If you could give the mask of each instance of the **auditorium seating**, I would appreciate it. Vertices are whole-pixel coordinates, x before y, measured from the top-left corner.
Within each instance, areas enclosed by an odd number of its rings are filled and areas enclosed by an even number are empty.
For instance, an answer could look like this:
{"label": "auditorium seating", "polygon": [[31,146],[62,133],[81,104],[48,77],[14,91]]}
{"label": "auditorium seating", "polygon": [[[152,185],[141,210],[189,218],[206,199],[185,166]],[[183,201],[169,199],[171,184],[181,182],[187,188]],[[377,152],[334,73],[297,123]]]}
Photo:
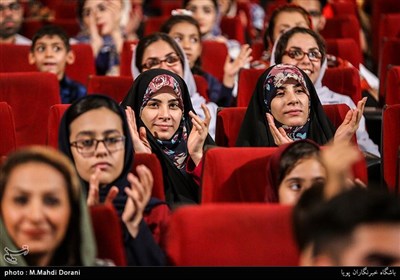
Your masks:
{"label": "auditorium seating", "polygon": [[13,112],[11,107],[5,102],[0,102],[0,129],[1,133],[0,138],[0,166],[3,158],[16,149],[16,136],[14,120]]}

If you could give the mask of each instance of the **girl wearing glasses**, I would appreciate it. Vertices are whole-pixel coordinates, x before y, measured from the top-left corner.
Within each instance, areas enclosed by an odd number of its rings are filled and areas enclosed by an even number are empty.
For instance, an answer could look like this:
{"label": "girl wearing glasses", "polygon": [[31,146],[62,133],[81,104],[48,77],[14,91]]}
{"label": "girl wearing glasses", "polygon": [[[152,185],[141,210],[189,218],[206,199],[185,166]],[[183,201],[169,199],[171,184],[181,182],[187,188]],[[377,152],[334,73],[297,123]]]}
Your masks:
{"label": "girl wearing glasses", "polygon": [[211,102],[207,102],[204,97],[198,93],[194,78],[188,61],[184,53],[177,42],[167,34],[163,33],[154,33],[141,39],[136,47],[135,52],[132,58],[132,72],[134,79],[141,73],[150,69],[160,68],[171,71],[183,78],[187,86],[191,101],[194,110],[201,118],[205,119],[201,104],[206,104],[207,107],[211,116],[211,121],[209,127],[209,133],[214,139],[215,133],[217,104]]}
{"label": "girl wearing glasses", "polygon": [[[347,105],[352,109],[357,108],[352,99],[348,96],[334,92],[327,87],[322,85],[322,80],[326,71],[327,67],[326,51],[323,39],[314,31],[310,29],[299,27],[295,27],[282,35],[277,42],[275,47],[275,51],[271,60],[272,63],[285,63],[295,65],[304,71],[309,77],[313,83],[317,92],[319,98],[322,104],[338,104],[343,103]],[[356,133],[358,144],[361,150],[380,158],[379,148],[370,138],[366,129],[365,118],[361,116],[359,128]]]}
{"label": "girl wearing glasses", "polygon": [[138,178],[131,173],[134,154],[132,141],[124,112],[116,102],[106,96],[96,95],[89,95],[74,102],[67,110],[63,116],[59,130],[59,147],[74,163],[83,185],[89,207],[100,203],[113,204],[124,223],[123,229],[126,254],[128,265],[163,265],[165,261],[163,253],[156,243],[143,217],[145,208],[153,213],[157,212],[167,217],[168,209],[164,203],[154,198],[150,198],[153,178],[150,170],[144,166],[137,166]]}
{"label": "girl wearing glasses", "polygon": [[[199,187],[203,154],[205,145],[215,145],[208,133],[208,128],[211,118],[209,111],[203,103],[202,108],[206,117],[202,119],[194,113],[187,86],[180,76],[170,71],[162,69],[151,69],[139,75],[121,104],[124,107],[130,106],[133,110],[127,109],[129,117],[132,123],[133,132],[138,128],[140,132],[140,137],[146,147],[156,154],[163,168],[166,201],[173,207],[183,204],[200,203],[200,191]],[[139,137],[134,135],[133,139]]]}
{"label": "girl wearing glasses", "polygon": [[307,74],[295,66],[287,64],[277,64],[269,68],[260,76],[244,118],[239,134],[237,142],[237,146],[253,146],[257,147],[270,146],[276,146],[302,139],[310,139],[321,145],[325,144],[330,140],[334,138],[335,141],[350,141],[358,127],[365,103],[364,99],[359,102],[357,108],[348,112],[345,119],[336,131],[326,115],[320,102],[316,91],[312,83]]}

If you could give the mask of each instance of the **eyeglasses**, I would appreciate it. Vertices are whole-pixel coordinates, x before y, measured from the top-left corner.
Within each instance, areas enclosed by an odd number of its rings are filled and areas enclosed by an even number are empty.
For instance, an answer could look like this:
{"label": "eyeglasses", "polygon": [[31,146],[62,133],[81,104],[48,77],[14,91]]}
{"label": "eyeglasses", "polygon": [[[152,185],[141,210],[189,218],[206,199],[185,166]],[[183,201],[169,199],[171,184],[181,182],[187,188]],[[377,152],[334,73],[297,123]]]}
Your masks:
{"label": "eyeglasses", "polygon": [[13,3],[8,4],[10,5],[0,5],[0,13],[6,12],[4,11],[7,9],[13,12],[16,11],[18,11],[21,7],[21,5],[19,3],[15,2]]}
{"label": "eyeglasses", "polygon": [[321,52],[317,49],[312,50],[309,52],[308,53],[303,51],[300,49],[296,48],[292,48],[287,51],[284,52],[284,56],[285,54],[287,55],[291,58],[297,60],[302,60],[306,54],[310,60],[313,61],[319,61],[322,57],[322,56]]}
{"label": "eyeglasses", "polygon": [[180,59],[178,55],[174,53],[172,53],[164,57],[166,58],[162,60],[158,58],[151,58],[147,59],[145,63],[141,66],[145,69],[151,69],[157,66],[161,65],[162,62],[165,62],[167,66],[169,66],[170,67],[175,65]]}
{"label": "eyeglasses", "polygon": [[117,137],[107,137],[103,139],[84,139],[75,141],[70,143],[71,146],[76,148],[79,153],[85,157],[89,157],[94,155],[99,143],[102,142],[105,146],[107,150],[111,153],[124,148],[124,144],[126,137],[124,136],[119,136]]}

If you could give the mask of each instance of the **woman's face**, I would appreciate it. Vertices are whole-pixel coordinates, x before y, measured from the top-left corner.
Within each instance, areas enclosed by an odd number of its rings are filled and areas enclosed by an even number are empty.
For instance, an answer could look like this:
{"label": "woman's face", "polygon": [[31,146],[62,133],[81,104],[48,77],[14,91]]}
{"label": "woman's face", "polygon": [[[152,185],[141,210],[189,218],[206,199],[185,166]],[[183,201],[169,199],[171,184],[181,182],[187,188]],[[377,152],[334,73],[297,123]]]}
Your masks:
{"label": "woman's face", "polygon": [[[308,55],[304,55],[302,59],[298,60],[294,58],[291,58],[288,54],[284,54],[282,58],[282,63],[294,65],[303,70],[309,77],[314,84],[317,80],[321,69],[321,59],[315,59],[311,60]],[[300,51],[304,53],[308,53],[319,52],[318,44],[312,36],[308,34],[302,33],[296,33],[289,39],[287,44],[286,51]]]}
{"label": "woman's face", "polygon": [[278,188],[279,203],[283,204],[290,205],[295,205],[303,192],[317,182],[325,182],[326,178],[326,170],[318,159],[314,157],[310,157],[308,158],[302,159],[297,162],[291,172],[284,177],[281,183]]}
{"label": "woman's face", "polygon": [[161,63],[157,64],[150,68],[143,67],[143,71],[159,68],[171,71],[183,78],[183,68],[182,64],[180,60],[175,61],[174,63],[170,63],[164,60],[170,57],[177,57],[178,55],[172,47],[166,41],[160,40],[149,45],[144,51],[142,61],[142,65],[150,61],[157,61]]}
{"label": "woman's face", "polygon": [[308,22],[307,21],[301,13],[297,12],[281,12],[275,19],[275,24],[273,32],[273,38],[274,42],[273,43],[278,39],[280,35],[284,33],[290,29],[294,27],[300,27],[309,28]]}
{"label": "woman's face", "polygon": [[120,26],[121,15],[122,7],[122,0],[117,1],[97,0],[96,1],[90,0],[86,0],[83,9],[83,18],[84,24],[88,27],[90,26],[91,16],[95,24],[100,35],[109,35]]}
{"label": "woman's face", "polygon": [[26,244],[28,247],[30,256],[38,255],[42,258],[41,265],[47,265],[50,261],[55,251],[62,242],[66,234],[68,228],[71,212],[67,189],[67,184],[62,174],[53,167],[44,163],[34,162],[30,162],[19,165],[12,170],[6,184],[1,204],[1,210],[3,221],[9,235],[19,250]]}
{"label": "woman's face", "polygon": [[199,33],[197,27],[187,22],[181,22],[174,25],[170,30],[169,35],[177,41],[180,45],[184,51],[189,61],[190,67],[192,68],[199,57],[200,57],[202,49],[201,40],[201,36]]}
{"label": "woman's face", "polygon": [[193,17],[197,20],[200,26],[201,33],[204,35],[209,33],[212,31],[213,27],[216,23],[217,16],[217,12],[213,3],[211,0],[192,0],[194,1],[189,1],[186,7],[185,8],[193,12]]}
{"label": "woman's face", "polygon": [[289,78],[281,87],[277,88],[276,96],[271,100],[271,113],[276,120],[283,124],[291,127],[294,126],[301,126],[305,124],[309,116],[309,96],[307,90],[297,81],[295,79]]}
{"label": "woman's face", "polygon": [[[101,170],[99,180],[100,184],[109,184],[119,177],[122,172],[124,165],[125,146],[123,129],[122,121],[119,115],[104,107],[91,110],[81,115],[71,122],[70,127],[70,134],[69,139],[70,143],[76,143],[76,147],[71,145],[71,149],[76,168],[80,177],[89,182],[90,177],[97,169]],[[106,140],[101,142],[92,140]]]}
{"label": "woman's face", "polygon": [[158,92],[151,97],[146,105],[143,109],[140,116],[143,122],[155,138],[162,140],[170,140],[175,133],[179,127],[182,117],[183,113],[182,109],[179,104],[180,103],[178,98],[175,94],[169,93],[173,91],[165,88],[161,88]]}

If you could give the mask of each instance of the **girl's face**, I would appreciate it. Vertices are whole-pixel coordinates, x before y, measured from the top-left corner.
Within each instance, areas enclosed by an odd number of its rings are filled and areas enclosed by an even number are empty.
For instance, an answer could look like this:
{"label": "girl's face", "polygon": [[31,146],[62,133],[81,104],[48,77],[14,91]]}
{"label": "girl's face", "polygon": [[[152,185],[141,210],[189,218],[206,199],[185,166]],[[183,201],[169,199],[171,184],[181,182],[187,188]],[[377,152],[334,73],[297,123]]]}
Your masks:
{"label": "girl's face", "polygon": [[143,122],[155,138],[162,140],[170,140],[175,133],[179,127],[182,118],[183,112],[179,105],[179,101],[177,96],[164,88],[161,88],[157,93],[152,96],[143,109],[140,116]]}
{"label": "girl's face", "polygon": [[22,249],[24,245],[27,245],[29,250],[29,257],[37,256],[38,265],[48,265],[54,253],[64,239],[68,228],[71,212],[67,189],[67,184],[62,174],[56,169],[48,164],[36,162],[30,162],[21,164],[13,169],[6,184],[1,204],[1,210],[3,221],[9,235],[18,249]]}
{"label": "girl's face", "polygon": [[187,22],[181,22],[174,25],[170,30],[169,35],[177,41],[180,45],[184,51],[189,61],[190,67],[192,68],[199,57],[200,57],[202,49],[201,40],[201,36],[199,33],[197,27]]}
{"label": "girl's face", "polygon": [[283,204],[290,205],[295,205],[303,192],[317,182],[325,182],[326,178],[326,170],[318,159],[314,157],[308,157],[310,158],[301,159],[297,162],[291,172],[284,177],[281,183],[278,188],[279,203]]}
{"label": "girl's face", "polygon": [[277,91],[276,96],[272,99],[271,104],[271,113],[276,120],[283,124],[291,127],[294,126],[301,126],[305,124],[309,116],[309,96],[307,90],[297,81],[295,79],[289,78],[282,86],[276,89]]}
{"label": "girl's face", "polygon": [[206,35],[212,31],[214,25],[216,24],[217,14],[216,8],[211,0],[192,0],[194,1],[189,1],[186,7],[185,8],[193,12],[193,17],[198,21],[202,35]]}
{"label": "girl's face", "polygon": [[183,67],[181,62],[179,59],[178,55],[172,47],[166,41],[160,40],[151,44],[144,50],[142,61],[142,65],[148,64],[152,67],[143,66],[143,71],[151,69],[159,68],[171,71],[183,78]]}
{"label": "girl's face", "polygon": [[[299,59],[292,58],[286,53],[282,58],[282,63],[294,65],[303,70],[309,77],[314,84],[317,80],[321,69],[321,58],[317,59],[313,54],[317,53],[320,54],[317,42],[315,40],[311,35],[303,33],[296,33],[289,39],[286,48],[286,52],[291,52],[295,53],[302,52],[303,54],[308,53],[308,55],[304,55],[303,59]],[[309,58],[311,53],[311,59]]]}
{"label": "girl's face", "polygon": [[93,24],[97,29],[99,34],[103,36],[106,35],[110,35],[113,31],[118,30],[120,25],[122,8],[122,1],[120,0],[115,1],[101,0],[95,0],[97,1],[90,0],[86,0],[83,9],[83,19],[85,26],[89,27]]}
{"label": "girl's face", "polygon": [[278,39],[280,35],[284,33],[290,29],[294,27],[300,27],[309,28],[308,22],[307,21],[301,13],[297,12],[281,12],[275,19],[275,24],[273,32],[273,38],[274,42],[273,43]]}
{"label": "girl's face", "polygon": [[70,127],[70,137],[71,149],[77,171],[81,178],[88,182],[97,169],[101,170],[99,180],[100,184],[109,184],[119,177],[123,170],[124,164],[125,146],[125,142],[122,123],[120,116],[107,108],[102,107],[100,108],[91,110],[81,115],[71,122]]}

